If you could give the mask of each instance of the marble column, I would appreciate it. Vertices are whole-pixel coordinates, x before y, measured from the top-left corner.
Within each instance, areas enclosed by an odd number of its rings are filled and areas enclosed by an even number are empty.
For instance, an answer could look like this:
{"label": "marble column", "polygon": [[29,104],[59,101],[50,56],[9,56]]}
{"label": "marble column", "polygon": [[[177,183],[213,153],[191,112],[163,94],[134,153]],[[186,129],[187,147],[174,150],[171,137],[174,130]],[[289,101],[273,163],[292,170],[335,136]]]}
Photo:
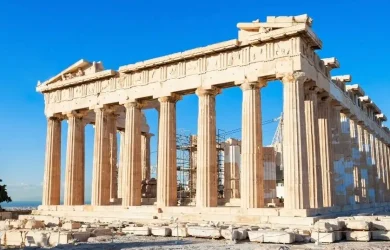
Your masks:
{"label": "marble column", "polygon": [[268,84],[262,79],[258,82],[247,82],[240,85],[243,93],[242,110],[242,130],[241,153],[241,184],[240,188],[241,196],[241,208],[257,208],[264,207],[264,190],[263,186],[264,178],[263,151],[262,144],[262,133],[261,98],[260,89]]}
{"label": "marble column", "polygon": [[159,150],[158,158],[157,177],[158,175],[157,186],[157,206],[161,207],[172,206],[177,206],[177,175],[176,152],[176,101],[180,98],[176,96],[166,96],[158,99],[160,104],[159,133],[158,132],[159,139],[158,152]]}
{"label": "marble column", "polygon": [[381,171],[380,171],[377,159],[377,149],[376,142],[377,140],[374,132],[373,132],[371,133],[370,134],[370,139],[371,155],[371,159],[373,175],[371,178],[372,185],[375,191],[375,198],[374,202],[376,203],[380,203],[381,201]]}
{"label": "marble column", "polygon": [[84,187],[85,183],[84,177],[85,165],[84,160],[85,124],[83,120],[83,113],[75,111],[67,114],[68,120],[67,150],[66,161],[65,181],[64,200],[64,205],[70,205],[68,206],[79,205],[84,205]]}
{"label": "marble column", "polygon": [[107,117],[109,113],[107,112],[106,108],[99,108],[94,110],[96,115],[95,122],[94,151],[93,160],[92,192],[91,204],[96,206],[109,205],[110,201],[110,178],[111,174],[110,161],[110,153],[109,130],[107,124]]}
{"label": "marble column", "polygon": [[361,197],[362,195],[361,188],[360,161],[360,155],[358,139],[357,124],[357,122],[356,117],[351,117],[350,121],[351,141],[352,154],[353,168],[354,189],[355,199],[355,203],[360,203],[362,198]]}
{"label": "marble column", "polygon": [[297,73],[285,75],[282,79],[283,85],[283,119],[284,123],[283,130],[283,151],[284,173],[284,190],[285,194],[284,201],[284,207],[288,209],[305,209],[310,207],[309,191],[308,186],[309,186],[308,169],[306,135],[306,128],[304,110],[304,83],[307,79],[304,73],[300,72],[295,72]]}
{"label": "marble column", "polygon": [[365,139],[364,130],[365,130],[364,126],[362,122],[358,122],[357,128],[358,140],[360,159],[360,166],[359,164],[360,171],[361,199],[361,203],[367,203],[369,202],[368,195],[368,173],[366,159],[366,154]]}
{"label": "marble column", "polygon": [[123,197],[123,193],[122,189],[123,185],[122,178],[123,180],[123,168],[124,160],[125,138],[125,134],[124,130],[118,130],[119,134],[120,146],[119,151],[119,155],[118,174],[118,198],[122,198]]}
{"label": "marble column", "polygon": [[367,176],[367,194],[368,202],[371,203],[375,203],[375,187],[376,181],[375,179],[376,175],[375,166],[373,162],[371,142],[371,132],[370,132],[368,127],[364,127],[364,147],[366,156]]}
{"label": "marble column", "polygon": [[141,105],[136,102],[131,102],[126,104],[125,103],[126,110],[125,135],[124,160],[122,176],[122,206],[141,206],[141,181],[142,176],[141,161],[141,147],[140,149],[141,141]]}
{"label": "marble column", "polygon": [[384,171],[385,187],[385,202],[389,202],[390,200],[390,178],[389,173],[390,175],[389,166],[389,157],[387,153],[387,147],[383,140],[380,141],[381,153],[381,158],[383,166]]}
{"label": "marble column", "polygon": [[142,180],[149,179],[150,179],[151,174],[150,155],[150,139],[152,135],[152,134],[145,132],[144,134],[144,131],[141,135],[141,152],[142,172]]}
{"label": "marble column", "polygon": [[309,190],[310,208],[320,208],[323,206],[322,187],[321,167],[320,162],[319,139],[318,116],[318,102],[317,98],[318,88],[310,84],[305,87],[305,99],[304,104],[306,128],[307,153],[308,161],[308,173],[309,183],[308,188]]}
{"label": "marble column", "polygon": [[60,194],[61,172],[61,119],[54,117],[48,117],[47,120],[46,152],[45,155],[45,165],[43,187],[43,192],[42,205],[60,205]]}
{"label": "marble column", "polygon": [[233,139],[228,139],[224,144],[224,197],[228,202],[232,198],[240,198],[240,165],[241,160],[240,147],[240,141]]}
{"label": "marble column", "polygon": [[117,117],[118,115],[113,112],[108,114],[107,119],[108,134],[109,140],[109,152],[110,174],[110,197],[114,202],[118,197],[118,180],[117,159],[117,127],[116,125],[117,121]]}
{"label": "marble column", "polygon": [[330,207],[334,205],[334,194],[335,196],[333,173],[334,173],[333,164],[333,150],[332,143],[331,120],[331,97],[324,95],[320,95],[319,99],[318,108],[319,137],[320,147],[320,156],[322,172],[322,181],[323,203],[323,207]]}
{"label": "marble column", "polygon": [[380,147],[380,142],[377,135],[374,135],[373,137],[374,139],[372,143],[374,146],[375,157],[374,159],[376,167],[377,173],[377,186],[376,199],[378,203],[384,202],[384,193],[385,189],[384,174],[383,166],[381,162],[380,155],[381,152]]}
{"label": "marble column", "polygon": [[341,142],[341,111],[342,107],[337,101],[333,101],[331,108],[331,126],[332,138],[333,160],[333,168],[334,198],[334,205],[340,206],[344,206],[348,203],[347,199],[346,186],[346,167],[345,156],[344,157],[345,151],[344,145]]}
{"label": "marble column", "polygon": [[215,96],[220,92],[216,89],[209,89],[197,88],[196,93],[199,99],[198,122],[197,153],[197,173],[196,196],[196,207],[217,207],[217,180],[218,172],[217,174],[216,131],[216,121],[215,100]]}
{"label": "marble column", "polygon": [[345,172],[344,183],[346,195],[346,201],[349,206],[355,204],[355,198],[353,170],[352,152],[351,135],[350,122],[349,115],[350,115],[348,110],[342,110],[342,113],[340,113],[341,129],[339,146],[341,151],[343,151],[344,163],[344,170]]}

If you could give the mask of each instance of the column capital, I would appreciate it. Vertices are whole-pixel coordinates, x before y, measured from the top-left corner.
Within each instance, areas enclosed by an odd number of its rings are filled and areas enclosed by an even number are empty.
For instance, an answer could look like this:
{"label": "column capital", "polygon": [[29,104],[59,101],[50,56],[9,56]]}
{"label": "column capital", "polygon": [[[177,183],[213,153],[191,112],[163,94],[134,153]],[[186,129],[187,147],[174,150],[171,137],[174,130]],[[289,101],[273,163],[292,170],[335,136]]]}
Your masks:
{"label": "column capital", "polygon": [[123,105],[126,109],[131,108],[136,108],[140,109],[144,106],[142,102],[132,101],[134,102],[128,102],[123,104]]}
{"label": "column capital", "polygon": [[165,102],[176,102],[182,99],[182,96],[174,93],[169,96],[167,96],[159,97],[158,100],[160,103]]}
{"label": "column capital", "polygon": [[66,115],[59,113],[57,114],[55,114],[51,116],[46,116],[47,121],[48,120],[52,120],[61,121],[66,119]]}
{"label": "column capital", "polygon": [[155,135],[153,133],[145,132],[141,132],[141,135],[147,137],[145,138],[150,138]]}
{"label": "column capital", "polygon": [[220,88],[213,87],[210,89],[205,89],[201,87],[197,88],[195,92],[196,94],[196,95],[200,96],[211,95],[216,96],[216,95],[221,93],[222,92]]}
{"label": "column capital", "polygon": [[329,95],[329,93],[324,91],[324,92],[319,93],[318,95],[319,101],[330,103],[331,103],[332,99],[333,100]]}
{"label": "column capital", "polygon": [[82,118],[88,114],[89,110],[73,110],[75,111],[71,111],[63,114],[68,118],[74,117],[76,118],[80,118],[78,119]]}
{"label": "column capital", "polygon": [[282,83],[285,84],[292,83],[298,81],[299,83],[303,83],[307,81],[309,79],[305,73],[300,71],[296,71],[298,72],[293,72],[287,73],[281,76]]}
{"label": "column capital", "polygon": [[243,91],[255,89],[259,89],[266,86],[267,84],[267,80],[263,78],[259,78],[259,80],[257,81],[245,81],[239,85],[242,90]]}

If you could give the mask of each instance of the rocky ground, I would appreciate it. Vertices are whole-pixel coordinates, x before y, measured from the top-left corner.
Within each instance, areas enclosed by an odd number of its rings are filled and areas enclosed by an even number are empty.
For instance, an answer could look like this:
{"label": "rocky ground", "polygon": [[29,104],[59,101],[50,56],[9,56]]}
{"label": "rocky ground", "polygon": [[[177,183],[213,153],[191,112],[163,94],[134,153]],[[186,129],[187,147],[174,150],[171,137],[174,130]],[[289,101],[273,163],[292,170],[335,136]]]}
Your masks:
{"label": "rocky ground", "polygon": [[[164,237],[142,236],[117,236],[113,237],[109,236],[98,236],[84,243],[61,245],[50,249],[60,249],[111,250],[132,249],[130,250],[141,249],[186,249],[197,250],[226,249],[233,250],[237,249],[248,250],[262,249],[269,250],[283,250],[314,249],[339,250],[369,250],[390,249],[390,242],[370,241],[372,242],[345,242],[347,241],[329,244],[322,244],[318,246],[312,243],[300,244],[288,244],[290,245],[257,243],[246,241],[240,242],[236,244],[232,242],[224,240],[217,240],[194,238],[177,239],[176,237]],[[23,249],[42,249],[35,247],[27,247]]]}

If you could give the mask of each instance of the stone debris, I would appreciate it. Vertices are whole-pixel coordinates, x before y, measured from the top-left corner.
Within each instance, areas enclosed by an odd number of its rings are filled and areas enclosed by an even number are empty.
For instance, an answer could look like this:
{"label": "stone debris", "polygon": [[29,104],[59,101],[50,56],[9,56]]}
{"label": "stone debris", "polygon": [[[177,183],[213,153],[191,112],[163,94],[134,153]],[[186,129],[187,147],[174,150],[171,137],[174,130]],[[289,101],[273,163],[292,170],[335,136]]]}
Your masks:
{"label": "stone debris", "polygon": [[346,237],[346,240],[349,241],[359,241],[366,242],[370,241],[371,237],[371,232],[367,231],[349,231],[345,233]]}
{"label": "stone debris", "polygon": [[75,230],[81,228],[81,223],[77,222],[67,222],[62,225],[62,229],[67,230]]}
{"label": "stone debris", "polygon": [[45,225],[43,221],[33,220],[35,219],[29,219],[31,220],[27,220],[26,224],[24,226],[25,229],[41,229],[45,228]]}
{"label": "stone debris", "polygon": [[138,227],[134,226],[129,226],[122,229],[122,231],[123,233],[136,235],[143,236],[147,236],[151,235],[151,231],[149,227],[145,226]]}
{"label": "stone debris", "polygon": [[350,221],[346,221],[345,224],[346,228],[350,230],[363,230],[367,231],[370,230],[371,222],[367,221],[359,220],[348,220]]}
{"label": "stone debris", "polygon": [[371,234],[372,239],[375,240],[380,240],[389,241],[390,239],[390,232],[388,231],[372,231]]}
{"label": "stone debris", "polygon": [[225,239],[233,241],[237,241],[244,240],[248,238],[248,231],[247,229],[237,228],[229,228],[225,229],[222,229],[221,232],[222,237]]}
{"label": "stone debris", "polygon": [[182,225],[180,227],[180,225],[178,226],[170,226],[172,236],[181,237],[187,237],[189,236],[188,233],[187,227],[186,227]]}
{"label": "stone debris", "polygon": [[334,232],[313,232],[313,233],[312,237],[314,242],[320,241],[318,242],[322,243],[332,243],[336,241],[336,233]]}
{"label": "stone debris", "polygon": [[171,236],[172,233],[170,228],[165,226],[161,227],[152,227],[151,230],[151,234],[155,236],[162,236],[166,237],[167,236]]}
{"label": "stone debris", "polygon": [[99,236],[104,236],[109,235],[107,236],[112,236],[112,232],[111,229],[101,228],[97,228],[92,231],[92,235],[96,237]]}
{"label": "stone debris", "polygon": [[249,231],[248,234],[250,241],[258,242],[263,243],[282,243],[287,244],[295,242],[295,235],[296,234],[283,231],[263,230],[259,230],[255,231]]}
{"label": "stone debris", "polygon": [[190,227],[188,227],[188,233],[189,235],[194,237],[209,238],[217,239],[221,237],[221,230],[220,228],[212,227],[193,226],[192,226]]}

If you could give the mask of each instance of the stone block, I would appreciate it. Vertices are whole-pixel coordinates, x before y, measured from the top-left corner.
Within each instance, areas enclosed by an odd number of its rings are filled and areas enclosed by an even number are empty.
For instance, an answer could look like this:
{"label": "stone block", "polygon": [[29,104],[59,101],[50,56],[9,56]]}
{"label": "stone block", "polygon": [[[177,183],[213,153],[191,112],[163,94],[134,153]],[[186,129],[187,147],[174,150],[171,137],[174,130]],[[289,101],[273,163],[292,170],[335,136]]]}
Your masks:
{"label": "stone block", "polygon": [[380,230],[390,230],[390,220],[386,220],[384,221],[373,221],[371,225],[373,229]]}
{"label": "stone block", "polygon": [[212,227],[208,227],[195,226],[191,227],[188,227],[188,234],[191,236],[205,238],[212,238],[216,239],[221,237],[221,230],[220,228]]}
{"label": "stone block", "polygon": [[337,231],[333,232],[335,233],[335,240],[337,241],[341,241],[343,238],[343,232],[341,231]]}
{"label": "stone block", "polygon": [[99,228],[97,228],[92,231],[92,235],[96,237],[99,236],[111,236],[112,234],[112,233],[111,229]]}
{"label": "stone block", "polygon": [[170,228],[171,230],[172,236],[181,237],[188,237],[188,233],[187,228],[182,226],[182,227],[171,226]]}
{"label": "stone block", "polygon": [[67,244],[72,240],[72,236],[70,232],[56,232],[51,234],[49,238],[49,245],[52,246],[56,246],[59,244]]}
{"label": "stone block", "polygon": [[62,225],[62,229],[67,230],[72,230],[79,229],[81,227],[81,223],[77,222],[67,222]]}
{"label": "stone block", "polygon": [[91,236],[91,233],[87,232],[76,232],[72,233],[72,238],[76,240],[78,242],[87,242],[89,237]]}
{"label": "stone block", "polygon": [[335,232],[314,232],[313,231],[312,238],[314,241],[315,242],[319,241],[321,243],[332,243],[336,241],[336,237]]}
{"label": "stone block", "polygon": [[126,227],[122,229],[123,234],[124,233],[136,235],[145,236],[149,236],[151,233],[151,231],[149,227],[148,227],[142,226],[144,227]]}
{"label": "stone block", "polygon": [[12,226],[13,229],[21,229],[25,228],[25,227],[27,220],[10,220],[8,221],[10,226]]}
{"label": "stone block", "polygon": [[370,241],[371,236],[371,232],[367,231],[349,231],[345,233],[347,242],[348,241],[361,241],[366,242]]}
{"label": "stone block", "polygon": [[295,235],[296,234],[282,231],[260,230],[259,230],[257,231],[248,231],[248,234],[250,241],[254,242],[269,243],[282,243],[287,244],[295,242]]}
{"label": "stone block", "polygon": [[225,239],[234,241],[237,240],[244,240],[248,238],[248,231],[245,229],[222,229],[221,232],[222,237]]}
{"label": "stone block", "polygon": [[26,224],[24,226],[25,229],[40,229],[45,228],[45,225],[43,221],[33,220],[35,219],[29,219],[31,220],[27,220]]}
{"label": "stone block", "polygon": [[26,237],[26,233],[22,231],[16,230],[6,230],[8,231],[4,231],[2,236],[1,237],[1,244],[11,246],[19,246],[23,243],[25,242]]}
{"label": "stone block", "polygon": [[162,236],[166,237],[167,236],[171,236],[171,232],[172,233],[170,228],[166,227],[152,227],[151,230],[151,234],[155,236]]}
{"label": "stone block", "polygon": [[25,245],[28,246],[46,247],[49,246],[49,241],[50,235],[51,233],[47,231],[30,231],[26,233]]}
{"label": "stone block", "polygon": [[390,232],[386,231],[372,231],[371,234],[372,239],[375,240],[383,240],[387,241],[390,240]]}
{"label": "stone block", "polygon": [[354,230],[370,230],[371,222],[359,220],[352,220],[348,221],[345,221],[345,225],[347,229]]}
{"label": "stone block", "polygon": [[7,230],[11,229],[8,221],[0,221],[0,230]]}

